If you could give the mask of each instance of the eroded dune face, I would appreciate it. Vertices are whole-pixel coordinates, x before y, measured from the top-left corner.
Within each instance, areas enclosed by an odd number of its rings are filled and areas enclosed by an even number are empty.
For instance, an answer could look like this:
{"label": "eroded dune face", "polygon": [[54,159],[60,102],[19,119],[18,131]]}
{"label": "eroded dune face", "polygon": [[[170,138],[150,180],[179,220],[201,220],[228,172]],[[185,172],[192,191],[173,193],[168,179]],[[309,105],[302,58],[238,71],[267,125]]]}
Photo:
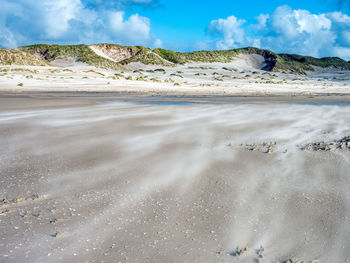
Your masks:
{"label": "eroded dune face", "polygon": [[134,50],[130,47],[126,47],[114,45],[102,44],[97,44],[95,45],[90,46],[91,49],[100,56],[111,60],[116,62],[120,62],[124,60],[128,59],[136,55],[136,51]]}
{"label": "eroded dune face", "polygon": [[[338,106],[292,105],[151,105],[116,102],[80,105],[57,107],[54,100],[42,106],[37,103],[17,111],[2,109],[0,115],[1,146],[0,165],[1,178],[0,191],[5,199],[1,205],[0,230],[0,251],[2,262],[86,262],[176,262],[231,262],[281,262],[293,258],[308,261],[317,259],[321,262],[346,262],[350,257],[348,242],[350,238],[350,199],[349,192],[350,151],[338,150],[324,152],[301,151],[299,146],[316,141],[329,141],[342,138],[350,133],[350,108]],[[263,150],[266,145],[272,146],[270,151]]]}

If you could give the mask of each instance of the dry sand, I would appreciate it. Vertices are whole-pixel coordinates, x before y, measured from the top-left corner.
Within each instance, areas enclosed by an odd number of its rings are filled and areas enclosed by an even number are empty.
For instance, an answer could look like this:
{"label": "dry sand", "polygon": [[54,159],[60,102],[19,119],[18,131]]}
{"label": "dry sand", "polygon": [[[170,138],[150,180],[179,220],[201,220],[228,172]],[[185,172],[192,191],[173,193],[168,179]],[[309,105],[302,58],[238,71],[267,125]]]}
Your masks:
{"label": "dry sand", "polygon": [[124,94],[128,93],[152,95],[227,95],[248,94],[252,95],[287,94],[350,94],[350,72],[331,69],[324,70],[318,69],[314,72],[310,72],[307,76],[278,72],[268,72],[261,70],[263,61],[261,56],[255,55],[240,56],[231,63],[208,63],[179,65],[175,67],[166,67],[146,65],[139,63],[132,63],[126,66],[130,69],[123,71],[117,71],[100,69],[85,65],[72,59],[60,59],[51,63],[56,67],[0,66],[0,91],[11,92],[42,92],[51,91],[70,92],[74,91],[99,92],[115,92]]}
{"label": "dry sand", "polygon": [[260,71],[262,60],[257,56],[241,56],[231,63],[193,64],[164,68],[133,63],[126,72],[99,69],[77,62],[73,59],[53,61],[53,67],[0,66],[0,262],[300,262],[350,262],[350,176],[350,72],[317,70],[306,76]]}
{"label": "dry sand", "polygon": [[[301,150],[303,146],[318,141],[330,142],[350,135],[350,106],[343,97],[299,97],[252,97],[180,98],[176,97],[162,98],[100,95],[55,94],[1,95],[0,103],[0,198],[0,262],[290,262],[350,262],[350,216],[350,152],[347,148],[328,151]],[[342,98],[342,103],[336,103],[337,99]]]}

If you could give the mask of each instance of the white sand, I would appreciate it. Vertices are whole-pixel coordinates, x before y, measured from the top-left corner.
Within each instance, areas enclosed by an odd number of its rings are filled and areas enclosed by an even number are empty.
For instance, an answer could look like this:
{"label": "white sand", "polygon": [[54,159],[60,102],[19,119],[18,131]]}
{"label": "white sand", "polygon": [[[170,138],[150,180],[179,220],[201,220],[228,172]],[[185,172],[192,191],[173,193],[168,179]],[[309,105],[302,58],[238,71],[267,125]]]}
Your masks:
{"label": "white sand", "polygon": [[[317,71],[305,76],[261,71],[261,58],[252,56],[243,56],[231,63],[194,64],[165,68],[165,72],[153,71],[160,66],[148,66],[137,63],[128,66],[143,72],[103,70],[66,60],[56,61],[55,67],[0,66],[0,262],[269,262],[286,262],[292,258],[306,262],[349,262],[350,219],[350,150],[319,152],[300,151],[300,146],[313,142],[337,140],[350,135],[350,106],[334,103],[349,99],[350,87],[349,72]],[[331,96],[320,96],[323,103],[332,98],[330,105],[276,104],[273,97],[264,99],[274,104],[256,105],[265,101],[249,99],[247,104],[234,104],[226,102],[240,98],[216,98],[227,103],[188,105],[182,102],[204,101],[203,97],[189,98],[178,101],[174,98],[155,98],[152,105],[152,98],[116,96],[112,93],[159,95],[174,95],[287,94],[286,102],[308,102],[316,93]],[[46,95],[42,93],[51,91],[74,92],[78,91],[113,92],[105,95],[81,97],[74,93]],[[293,95],[307,95],[295,101]],[[240,256],[235,255],[241,250],[246,253]]]}
{"label": "white sand", "polygon": [[105,58],[114,62],[116,62],[115,60],[103,52],[95,46],[91,45],[93,46],[89,46],[89,48],[93,51],[99,56]]}
{"label": "white sand", "polygon": [[[191,64],[174,67],[163,67],[166,72],[146,72],[146,70],[155,70],[161,66],[150,66],[134,63],[128,66],[133,69],[143,69],[142,73],[130,71],[123,72],[99,69],[70,61],[57,61],[58,68],[7,66],[1,66],[0,70],[12,69],[17,71],[0,73],[0,91],[22,92],[27,91],[103,91],[126,93],[153,94],[240,94],[307,94],[350,93],[350,73],[346,71],[311,72],[309,76],[279,73],[271,73],[259,70],[262,60],[257,56],[241,56],[231,63],[213,63]],[[23,88],[17,85],[23,82]],[[114,74],[121,74],[117,79]],[[18,71],[28,69],[28,71]],[[34,69],[38,73],[33,73]],[[127,80],[128,76],[132,80]]]}
{"label": "white sand", "polygon": [[[348,262],[350,258],[350,201],[349,187],[350,151],[313,152],[301,151],[297,146],[321,140],[331,141],[350,134],[350,107],[281,104],[269,105],[236,104],[171,106],[136,103],[124,103],[110,99],[103,100],[45,97],[31,98],[18,96],[0,98],[0,194],[11,202],[0,206],[0,262],[258,262],[258,250],[263,247],[261,262],[284,262],[292,258],[309,262]],[[261,145],[265,142],[277,142],[271,154],[247,150],[245,144]],[[243,256],[234,256],[236,247],[249,248]],[[22,195],[24,199],[11,200]]]}

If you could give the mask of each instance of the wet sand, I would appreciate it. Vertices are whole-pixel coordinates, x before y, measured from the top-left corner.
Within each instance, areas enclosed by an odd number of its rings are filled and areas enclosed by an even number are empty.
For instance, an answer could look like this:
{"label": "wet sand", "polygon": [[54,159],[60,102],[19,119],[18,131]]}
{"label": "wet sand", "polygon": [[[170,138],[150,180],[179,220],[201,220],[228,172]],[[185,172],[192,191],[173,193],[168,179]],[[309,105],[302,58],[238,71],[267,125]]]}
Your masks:
{"label": "wet sand", "polygon": [[286,262],[290,259],[308,262],[348,262],[350,258],[349,242],[350,238],[350,152],[347,148],[328,151],[301,150],[304,145],[321,141],[330,142],[350,135],[350,101],[347,95],[315,96],[230,96],[171,97],[128,96],[106,93],[44,93],[10,94],[2,93],[0,97],[0,262]]}

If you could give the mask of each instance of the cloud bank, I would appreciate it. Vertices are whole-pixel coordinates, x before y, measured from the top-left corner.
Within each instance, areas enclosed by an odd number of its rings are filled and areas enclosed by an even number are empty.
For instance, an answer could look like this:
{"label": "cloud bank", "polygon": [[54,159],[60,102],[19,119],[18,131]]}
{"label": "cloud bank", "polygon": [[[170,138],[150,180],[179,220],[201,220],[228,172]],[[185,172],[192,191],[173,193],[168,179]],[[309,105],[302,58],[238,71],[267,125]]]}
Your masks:
{"label": "cloud bank", "polygon": [[1,4],[0,19],[0,47],[13,48],[17,46],[41,42],[50,43],[62,43],[66,44],[81,43],[98,43],[103,42],[118,43],[128,45],[146,45],[152,47],[157,47],[161,45],[161,41],[154,36],[151,32],[151,23],[150,19],[136,14],[127,17],[122,9],[125,5],[132,4],[145,6],[149,5],[152,6],[156,5],[159,1],[149,0],[122,0],[118,1],[104,0],[41,0],[40,2],[33,0],[19,0],[15,2],[11,0],[0,0]]}
{"label": "cloud bank", "polygon": [[[132,14],[131,7],[151,8],[160,7],[159,0],[15,0],[0,0],[0,47],[9,48],[36,43],[55,43],[59,44],[96,43],[106,42],[127,45],[144,45],[153,48],[162,46],[162,41],[155,36],[152,32],[151,20],[136,13]],[[252,46],[269,49],[281,53],[295,53],[319,57],[330,56],[337,56],[350,60],[350,16],[341,11],[318,14],[314,14],[307,10],[293,9],[288,6],[280,6],[271,13],[259,15],[254,21],[248,22],[234,14],[225,18],[213,19],[208,25],[206,31],[211,40],[202,41],[198,40],[195,44],[182,44],[177,39],[172,46],[185,50],[202,49],[228,49],[248,46]],[[332,0],[333,5],[341,7],[345,10],[350,7],[350,0]]]}
{"label": "cloud bank", "polygon": [[350,16],[340,12],[335,12],[320,14],[313,14],[306,10],[294,10],[288,6],[280,6],[272,14],[262,14],[256,18],[256,22],[250,24],[245,21],[232,16],[211,21],[207,29],[207,33],[214,38],[213,48],[220,49],[227,49],[248,46],[254,46],[273,50],[277,52],[295,53],[319,57],[330,56],[337,56],[350,60]]}

